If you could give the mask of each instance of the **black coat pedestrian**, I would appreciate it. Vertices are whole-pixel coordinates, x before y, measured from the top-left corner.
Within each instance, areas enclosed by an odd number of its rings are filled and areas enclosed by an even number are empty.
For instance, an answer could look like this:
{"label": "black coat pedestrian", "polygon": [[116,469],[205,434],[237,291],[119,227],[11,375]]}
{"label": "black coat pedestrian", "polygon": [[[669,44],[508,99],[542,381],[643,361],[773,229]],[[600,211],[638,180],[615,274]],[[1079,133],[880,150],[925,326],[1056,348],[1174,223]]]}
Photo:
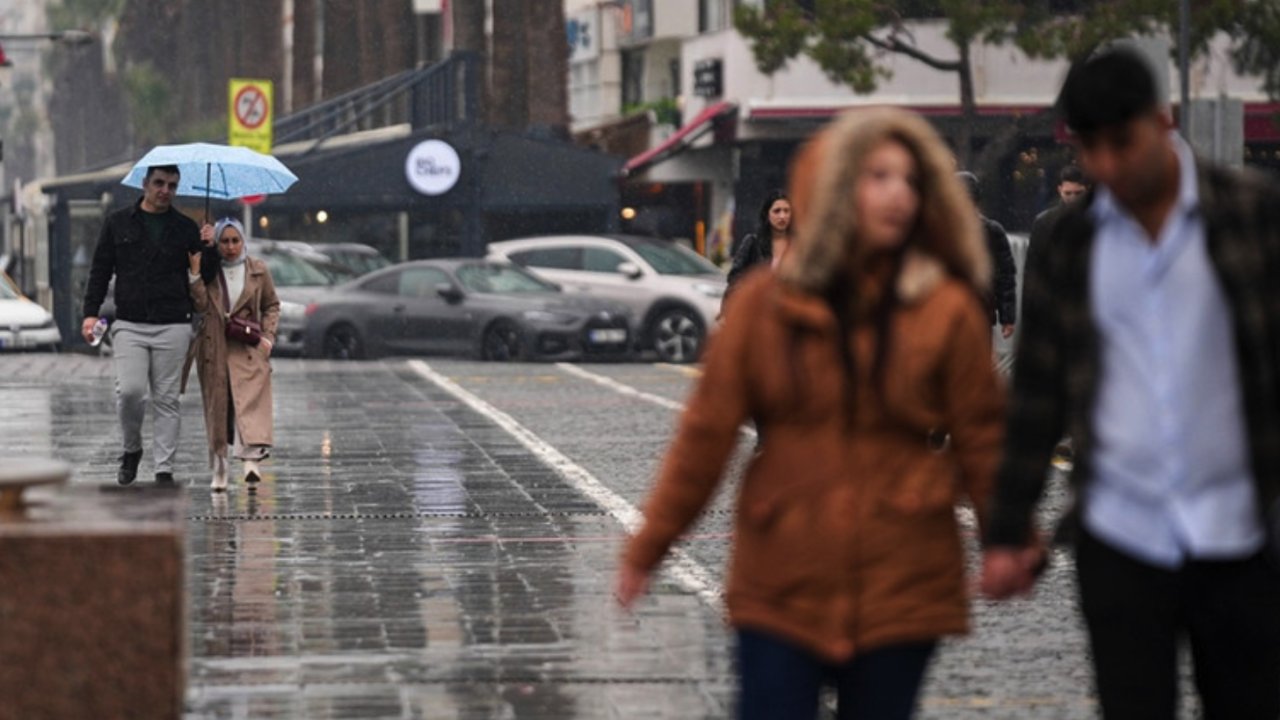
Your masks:
{"label": "black coat pedestrian", "polygon": [[991,294],[988,304],[989,319],[993,325],[1014,325],[1017,321],[1017,269],[1006,231],[999,223],[983,216],[982,221],[994,271]]}
{"label": "black coat pedestrian", "polygon": [[140,200],[133,205],[114,211],[105,220],[94,253],[84,299],[83,317],[95,317],[99,313],[113,274],[116,278],[114,294],[116,319],[148,324],[176,324],[190,321],[193,311],[188,282],[189,254],[215,251],[201,242],[197,223],[171,207],[164,214],[164,227],[158,242],[152,239],[145,225]]}
{"label": "black coat pedestrian", "polygon": [[772,263],[772,238],[766,238],[762,241],[757,233],[750,233],[743,237],[735,251],[731,268],[728,274],[727,281],[730,288],[750,270],[759,265]]}

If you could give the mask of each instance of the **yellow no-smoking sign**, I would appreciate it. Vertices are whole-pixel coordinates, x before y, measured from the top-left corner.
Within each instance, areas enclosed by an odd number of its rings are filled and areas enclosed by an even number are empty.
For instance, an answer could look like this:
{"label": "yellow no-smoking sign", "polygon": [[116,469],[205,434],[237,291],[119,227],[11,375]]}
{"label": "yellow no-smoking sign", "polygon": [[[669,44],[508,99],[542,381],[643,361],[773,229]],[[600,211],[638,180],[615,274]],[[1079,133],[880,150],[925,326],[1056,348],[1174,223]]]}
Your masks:
{"label": "yellow no-smoking sign", "polygon": [[273,120],[272,101],[273,92],[271,80],[247,79],[230,79],[229,84],[229,144],[235,146],[243,146],[269,155],[272,145],[272,124]]}

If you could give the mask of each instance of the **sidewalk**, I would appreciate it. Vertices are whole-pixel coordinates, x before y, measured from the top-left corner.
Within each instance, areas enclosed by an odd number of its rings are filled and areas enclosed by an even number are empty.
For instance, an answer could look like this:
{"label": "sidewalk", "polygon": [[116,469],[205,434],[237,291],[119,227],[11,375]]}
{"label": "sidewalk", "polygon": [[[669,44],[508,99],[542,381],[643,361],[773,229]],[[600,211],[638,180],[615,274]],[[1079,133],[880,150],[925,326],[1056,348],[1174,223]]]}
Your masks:
{"label": "sidewalk", "polygon": [[[521,717],[526,718],[726,717],[732,689],[726,632],[717,614],[677,588],[659,586],[641,611],[630,617],[617,611],[609,592],[622,529],[515,442],[397,364],[341,365],[279,361],[275,373],[277,451],[255,496],[237,484],[226,498],[207,493],[199,394],[184,397],[179,479],[189,483],[190,717],[345,718]],[[74,463],[76,483],[112,483],[118,454],[110,365],[94,358],[19,356],[0,358],[0,385],[6,410],[0,424],[0,450],[12,454],[49,454]],[[149,439],[138,484],[150,483]]]}

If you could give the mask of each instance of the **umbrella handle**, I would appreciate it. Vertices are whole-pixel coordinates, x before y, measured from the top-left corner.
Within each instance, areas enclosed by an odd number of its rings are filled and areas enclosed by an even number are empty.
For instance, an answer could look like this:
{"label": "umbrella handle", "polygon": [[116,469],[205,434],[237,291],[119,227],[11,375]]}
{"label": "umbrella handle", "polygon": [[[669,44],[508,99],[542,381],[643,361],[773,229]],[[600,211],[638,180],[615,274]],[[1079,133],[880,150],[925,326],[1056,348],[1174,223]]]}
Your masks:
{"label": "umbrella handle", "polygon": [[206,187],[205,210],[204,215],[206,224],[210,224],[210,195],[211,173],[211,163],[206,163]]}

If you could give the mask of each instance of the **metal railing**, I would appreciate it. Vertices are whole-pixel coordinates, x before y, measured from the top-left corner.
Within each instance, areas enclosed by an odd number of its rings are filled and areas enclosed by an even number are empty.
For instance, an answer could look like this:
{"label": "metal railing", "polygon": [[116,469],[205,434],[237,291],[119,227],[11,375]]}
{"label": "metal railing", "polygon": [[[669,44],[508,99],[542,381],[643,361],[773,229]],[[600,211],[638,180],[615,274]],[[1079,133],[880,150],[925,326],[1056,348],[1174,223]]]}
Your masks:
{"label": "metal railing", "polygon": [[317,146],[326,139],[336,135],[408,123],[414,130],[429,127],[451,127],[478,121],[479,56],[470,52],[458,52],[434,65],[402,72],[377,82],[329,99],[277,120],[273,126],[274,144],[308,140],[315,140]]}

